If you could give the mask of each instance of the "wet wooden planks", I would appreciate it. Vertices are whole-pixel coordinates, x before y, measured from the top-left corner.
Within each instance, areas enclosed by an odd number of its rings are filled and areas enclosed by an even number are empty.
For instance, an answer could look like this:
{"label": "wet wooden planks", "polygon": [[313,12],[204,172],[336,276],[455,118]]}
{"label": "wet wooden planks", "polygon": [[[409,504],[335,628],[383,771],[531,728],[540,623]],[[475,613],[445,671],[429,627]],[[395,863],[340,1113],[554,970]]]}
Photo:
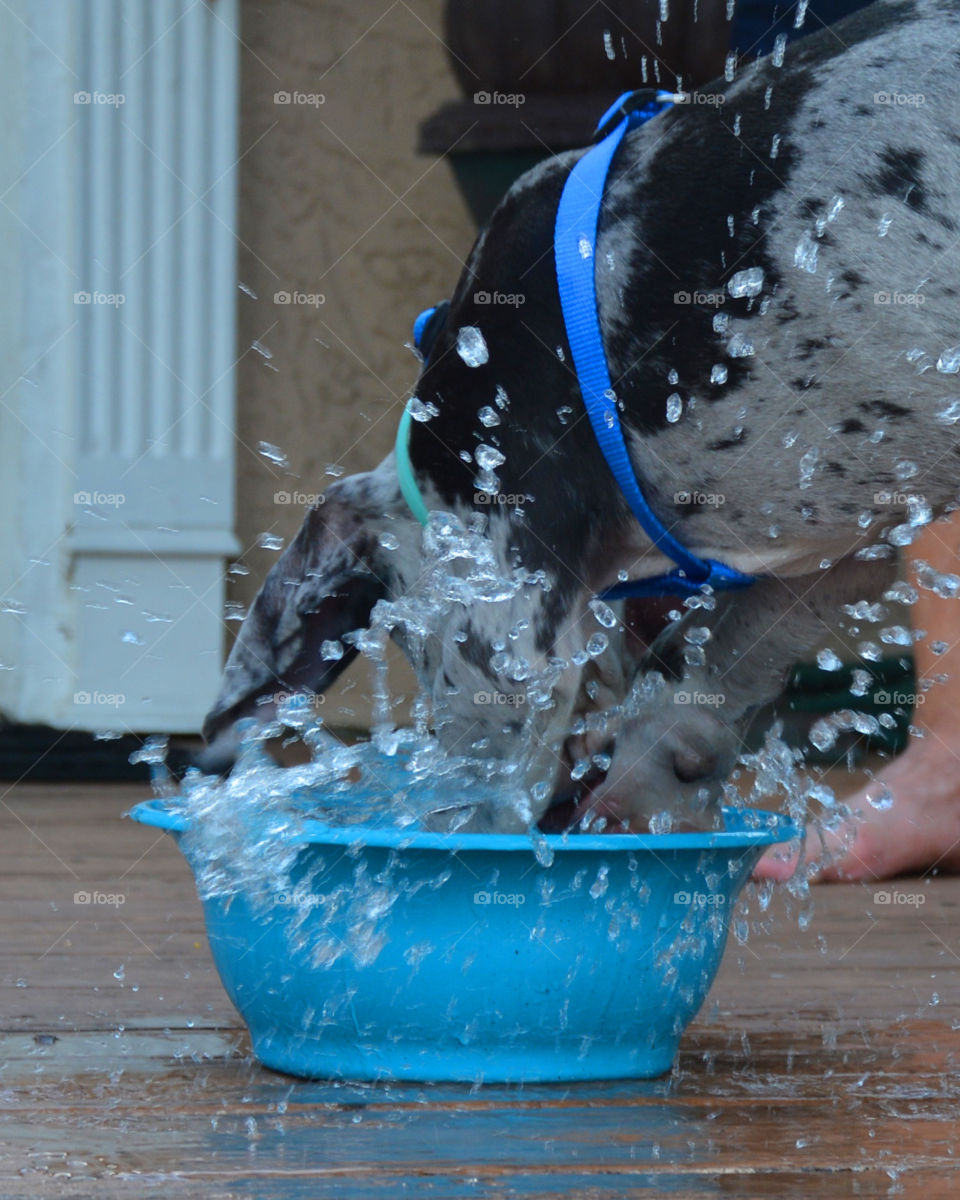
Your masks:
{"label": "wet wooden planks", "polygon": [[[7,795],[0,827],[0,1196],[272,1197],[515,1196],[743,1196],[955,1195],[960,1137],[960,947],[955,939],[960,881],[941,878],[882,886],[913,900],[876,900],[877,887],[816,888],[813,919],[802,931],[792,904],[776,897],[767,912],[750,900],[751,935],[743,946],[732,939],[720,977],[670,1076],[650,1082],[514,1087],[358,1085],[294,1081],[259,1068],[212,968],[188,869],[169,840],[118,816],[143,795],[136,788],[34,787]],[[92,903],[93,891],[124,901]]]}

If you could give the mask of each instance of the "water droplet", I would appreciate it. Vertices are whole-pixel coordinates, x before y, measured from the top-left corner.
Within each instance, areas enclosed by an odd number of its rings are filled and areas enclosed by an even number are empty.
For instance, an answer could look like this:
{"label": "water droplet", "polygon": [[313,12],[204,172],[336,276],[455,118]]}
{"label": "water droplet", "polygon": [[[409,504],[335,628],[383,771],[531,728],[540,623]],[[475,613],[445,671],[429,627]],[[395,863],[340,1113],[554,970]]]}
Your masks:
{"label": "water droplet", "polygon": [[265,359],[269,361],[273,358],[273,352],[258,340],[251,343],[251,348]]}
{"label": "water droplet", "polygon": [[615,53],[611,31],[607,30],[603,30],[603,40],[606,57],[612,61],[615,59]]}
{"label": "water droplet", "polygon": [[322,641],[320,650],[321,658],[325,661],[337,661],[342,658],[345,652],[342,643],[338,640],[328,639]]}
{"label": "water droplet", "polygon": [[777,159],[781,142],[781,135],[775,134],[772,139],[769,157],[772,159]]}
{"label": "water droplet", "polygon": [[562,425],[567,425],[573,412],[572,408],[568,406],[563,406],[558,409],[557,410],[556,414]]}
{"label": "water droplet", "polygon": [[122,963],[113,973],[114,978],[122,982],[125,978],[125,967]]}
{"label": "water droplet", "polygon": [[263,532],[258,535],[257,542],[257,546],[264,549],[276,551],[282,549],[284,545],[284,540],[282,536],[268,532]]}
{"label": "water droplet", "polygon": [[603,633],[597,632],[592,635],[586,644],[585,650],[591,657],[595,657],[603,653],[606,649],[609,643],[608,638]]}
{"label": "water droplet", "polygon": [[810,447],[800,459],[799,468],[800,475],[799,488],[804,489],[809,487],[815,472],[819,463],[819,452],[817,447]]}
{"label": "water droplet", "polygon": [[465,326],[458,331],[456,347],[459,356],[466,365],[476,368],[488,362],[489,354],[487,346],[480,329],[474,326]]}
{"label": "water droplet", "polygon": [[615,628],[618,622],[617,616],[611,608],[600,599],[592,599],[589,603],[589,607],[592,612],[599,623],[606,628]]}
{"label": "water droplet", "polygon": [[888,213],[884,213],[879,220],[877,227],[878,236],[882,238],[886,236],[892,223],[892,218]]}
{"label": "water droplet", "polygon": [[501,424],[501,419],[498,413],[490,406],[483,406],[478,413],[478,417],[481,424],[485,427],[489,428],[497,426]]}
{"label": "water droplet", "polygon": [[127,630],[123,633],[120,640],[124,643],[139,646],[145,645],[145,642],[142,637],[135,632]]}
{"label": "water droplet", "polygon": [[754,267],[737,272],[728,282],[727,288],[732,298],[756,297],[762,290],[764,281],[764,272],[762,268]]}
{"label": "water droplet", "polygon": [[960,419],[960,400],[954,400],[944,409],[937,414],[938,421],[946,425],[956,424]]}
{"label": "water droplet", "polygon": [[954,374],[960,372],[960,345],[959,345],[943,351],[939,357],[936,366],[937,371],[946,374]]}
{"label": "water droplet", "polygon": [[378,542],[381,547],[388,550],[396,550],[400,544],[398,537],[393,533],[389,531],[383,531],[378,538]]}
{"label": "water droplet", "polygon": [[866,799],[873,808],[879,811],[883,811],[891,809],[895,802],[894,794],[887,785],[878,781],[873,781],[866,790]]}
{"label": "water droplet", "polygon": [[593,255],[593,247],[589,238],[585,235],[581,234],[578,240],[578,250],[580,255],[583,260],[589,260]]}
{"label": "water droplet", "polygon": [[408,406],[412,419],[421,423],[425,423],[433,417],[439,416],[439,409],[431,402],[424,403],[418,397],[414,396],[408,402]]}
{"label": "water droplet", "polygon": [[727,353],[734,358],[752,357],[755,353],[754,344],[746,334],[737,331],[729,340],[727,344]]}
{"label": "water droplet", "polygon": [[819,248],[818,243],[812,238],[808,232],[804,232],[794,251],[794,263],[796,267],[810,274],[816,273]]}
{"label": "water droplet", "polygon": [[495,469],[506,461],[505,456],[502,452],[491,446],[484,444],[479,444],[475,451],[474,455],[477,465],[484,471],[491,471]]}
{"label": "water droplet", "polygon": [[248,285],[242,282],[238,282],[238,288],[253,299],[258,299],[257,293]]}
{"label": "water droplet", "polygon": [[775,67],[782,67],[788,38],[786,34],[778,34],[775,39],[773,49],[770,58],[771,63]]}
{"label": "water droplet", "polygon": [[290,465],[287,456],[281,448],[275,445],[265,441],[259,441],[258,446],[259,454],[269,461],[285,469],[289,469]]}
{"label": "water droplet", "polygon": [[683,409],[683,404],[682,399],[678,393],[673,393],[667,398],[666,407],[666,419],[668,423],[676,423],[680,419]]}
{"label": "water droplet", "polygon": [[714,364],[711,370],[710,379],[710,383],[721,385],[727,382],[728,375],[727,367],[721,364]]}
{"label": "water droplet", "polygon": [[834,671],[840,670],[843,666],[843,662],[833,650],[829,649],[823,649],[818,652],[816,656],[816,661],[821,670]]}

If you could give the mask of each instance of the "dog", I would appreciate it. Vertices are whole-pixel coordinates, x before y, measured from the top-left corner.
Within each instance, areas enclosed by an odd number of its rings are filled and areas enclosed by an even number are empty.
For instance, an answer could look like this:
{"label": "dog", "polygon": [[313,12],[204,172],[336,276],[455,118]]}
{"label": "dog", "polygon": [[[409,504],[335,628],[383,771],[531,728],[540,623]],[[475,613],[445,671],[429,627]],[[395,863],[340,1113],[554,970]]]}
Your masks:
{"label": "dog", "polygon": [[[566,178],[586,150],[560,154],[519,178],[480,234],[419,376],[408,454],[426,506],[483,541],[499,576],[517,584],[507,596],[451,604],[440,627],[412,640],[397,631],[433,701],[436,734],[447,748],[521,760],[534,787],[530,813],[504,813],[497,828],[520,828],[571,791],[570,774],[591,780],[589,809],[624,827],[644,830],[657,812],[693,823],[711,821],[751,716],[781,690],[790,666],[840,624],[849,643],[870,653],[884,620],[903,623],[910,589],[894,588],[896,547],[954,504],[960,443],[960,105],[954,84],[960,55],[960,13],[936,0],[884,0],[706,89],[712,104],[690,97],[627,134],[614,157],[602,200],[595,257],[597,314],[633,468],[650,506],[686,548],[757,578],[750,588],[696,597],[644,652],[628,634],[622,602],[599,607],[595,598],[620,580],[656,576],[672,565],[635,521],[590,429],[563,322],[553,255],[554,222]],[[214,769],[230,760],[238,718],[275,715],[266,699],[281,689],[321,692],[350,661],[377,605],[416,595],[439,527],[423,532],[403,497],[393,453],[374,470],[334,482],[269,574],[239,632],[204,731]],[[523,716],[523,700],[546,677],[550,694]],[[523,295],[523,307],[484,302],[497,295]],[[512,705],[479,704],[477,694],[513,697]],[[851,607],[887,592],[885,608]],[[480,345],[483,353],[464,354],[464,330]],[[341,657],[324,656],[324,642],[345,646]]]}

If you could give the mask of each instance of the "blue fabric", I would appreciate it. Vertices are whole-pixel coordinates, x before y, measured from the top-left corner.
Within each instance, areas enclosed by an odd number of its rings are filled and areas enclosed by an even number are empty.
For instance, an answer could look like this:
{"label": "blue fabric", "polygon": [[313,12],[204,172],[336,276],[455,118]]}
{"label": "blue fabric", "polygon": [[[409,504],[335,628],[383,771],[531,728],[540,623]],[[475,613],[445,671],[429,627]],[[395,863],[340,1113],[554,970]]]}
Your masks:
{"label": "blue fabric", "polygon": [[626,132],[660,113],[673,102],[666,93],[639,92],[623,95],[601,120],[601,133],[617,113],[623,117],[573,168],[563,190],[556,217],[554,244],[559,294],[570,348],[584,402],[599,446],[636,519],[658,549],[677,564],[676,569],[661,576],[617,584],[603,594],[608,598],[696,593],[706,583],[719,590],[747,586],[755,580],[719,562],[694,555],[675,538],[649,506],[636,478],[623,435],[600,330],[595,283],[595,256],[599,215],[610,163]]}

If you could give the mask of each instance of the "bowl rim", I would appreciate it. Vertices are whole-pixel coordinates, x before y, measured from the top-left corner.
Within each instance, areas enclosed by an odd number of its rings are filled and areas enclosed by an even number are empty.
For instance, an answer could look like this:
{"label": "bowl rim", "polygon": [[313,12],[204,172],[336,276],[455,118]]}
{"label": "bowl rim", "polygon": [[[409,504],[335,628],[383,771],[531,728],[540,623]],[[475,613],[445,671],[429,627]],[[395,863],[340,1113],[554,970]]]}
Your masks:
{"label": "bowl rim", "polygon": [[[802,831],[789,816],[767,810],[723,806],[724,820],[738,827],[717,831],[658,834],[538,834],[451,833],[405,830],[364,825],[332,826],[307,817],[290,840],[293,845],[367,846],[375,848],[439,850],[458,853],[477,851],[531,852],[538,846],[544,846],[555,852],[589,851],[610,853],[616,851],[656,852],[674,850],[746,849],[790,841],[800,837]],[[187,833],[191,825],[186,814],[170,808],[161,797],[137,803],[126,815],[139,823],[175,834]]]}

